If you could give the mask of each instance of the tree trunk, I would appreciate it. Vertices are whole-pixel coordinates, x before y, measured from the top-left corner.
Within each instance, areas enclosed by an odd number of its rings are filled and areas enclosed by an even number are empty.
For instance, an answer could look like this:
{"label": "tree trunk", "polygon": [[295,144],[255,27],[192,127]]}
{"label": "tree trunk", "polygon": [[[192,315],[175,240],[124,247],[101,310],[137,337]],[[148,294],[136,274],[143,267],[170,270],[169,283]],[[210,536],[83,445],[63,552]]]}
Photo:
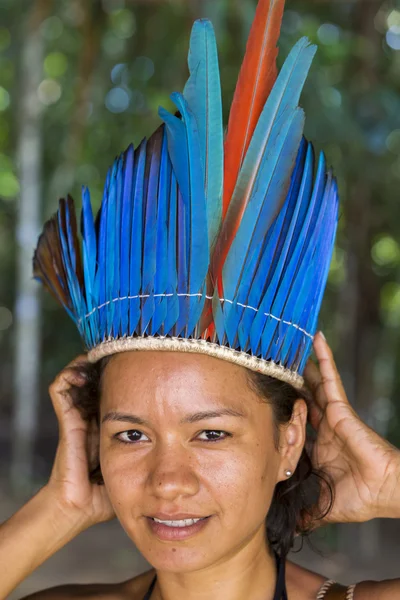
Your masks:
{"label": "tree trunk", "polygon": [[51,8],[51,0],[36,0],[29,11],[22,40],[19,94],[20,102],[18,114],[19,128],[17,146],[17,159],[21,189],[17,222],[16,302],[15,307],[16,321],[14,355],[14,388],[15,392],[12,439],[11,478],[12,489],[17,493],[31,488],[33,480],[34,437],[37,427],[40,363],[40,323],[39,286],[32,280],[32,255],[39,231],[41,188],[42,143],[41,120],[41,106],[36,92],[42,78],[43,52],[43,41],[38,29]]}

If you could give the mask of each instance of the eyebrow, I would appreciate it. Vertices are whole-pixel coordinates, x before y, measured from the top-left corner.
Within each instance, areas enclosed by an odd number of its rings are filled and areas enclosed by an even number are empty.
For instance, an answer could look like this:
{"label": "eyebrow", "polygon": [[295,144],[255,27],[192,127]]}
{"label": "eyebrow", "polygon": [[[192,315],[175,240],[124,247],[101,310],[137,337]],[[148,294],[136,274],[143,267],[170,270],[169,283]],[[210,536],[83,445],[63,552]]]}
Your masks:
{"label": "eyebrow", "polygon": [[[245,414],[237,410],[228,408],[224,409],[199,412],[188,415],[181,420],[179,424],[194,423],[204,420],[219,418],[219,417],[228,416],[239,418],[245,418]],[[136,415],[128,413],[122,413],[115,411],[110,411],[102,418],[102,424],[106,422],[127,422],[138,425],[149,426],[150,424],[148,421]]]}

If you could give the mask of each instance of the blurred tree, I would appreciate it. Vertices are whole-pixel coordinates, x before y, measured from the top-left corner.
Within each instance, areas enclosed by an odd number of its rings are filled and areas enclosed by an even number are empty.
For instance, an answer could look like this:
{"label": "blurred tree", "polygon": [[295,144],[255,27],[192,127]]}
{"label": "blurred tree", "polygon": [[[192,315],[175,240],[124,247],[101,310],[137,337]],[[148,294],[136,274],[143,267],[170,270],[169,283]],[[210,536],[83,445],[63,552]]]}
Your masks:
{"label": "blurred tree", "polygon": [[24,41],[21,53],[19,123],[17,159],[21,189],[17,223],[17,282],[15,304],[16,323],[15,334],[14,377],[14,423],[12,433],[12,442],[11,481],[15,491],[31,483],[33,471],[34,442],[37,429],[39,390],[38,380],[40,373],[40,311],[37,286],[32,280],[31,268],[32,248],[36,241],[39,229],[42,189],[42,149],[41,106],[36,93],[42,77],[43,59],[43,41],[39,33],[39,27],[51,10],[52,6],[51,0],[36,0],[31,7],[24,24]]}

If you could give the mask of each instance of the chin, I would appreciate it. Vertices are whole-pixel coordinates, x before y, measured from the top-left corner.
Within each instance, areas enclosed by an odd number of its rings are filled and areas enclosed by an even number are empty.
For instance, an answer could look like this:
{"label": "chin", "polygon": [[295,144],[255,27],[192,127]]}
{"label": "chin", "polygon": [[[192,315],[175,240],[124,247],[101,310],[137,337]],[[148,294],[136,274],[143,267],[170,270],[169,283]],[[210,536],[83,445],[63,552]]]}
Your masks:
{"label": "chin", "polygon": [[161,548],[159,544],[154,543],[152,546],[137,547],[146,560],[150,563],[152,567],[158,571],[177,573],[187,573],[197,571],[208,568],[218,562],[218,556],[214,552],[211,554],[208,547],[204,547],[200,546],[188,548],[175,544]]}
{"label": "chin", "polygon": [[223,547],[215,548],[215,535],[212,536],[214,542],[212,543],[210,537],[203,532],[184,540],[168,541],[159,539],[149,531],[147,526],[141,523],[133,525],[132,523],[128,527],[123,523],[121,523],[125,531],[142,555],[153,568],[159,571],[177,572],[181,573],[197,571],[211,566],[220,560],[224,556]]}

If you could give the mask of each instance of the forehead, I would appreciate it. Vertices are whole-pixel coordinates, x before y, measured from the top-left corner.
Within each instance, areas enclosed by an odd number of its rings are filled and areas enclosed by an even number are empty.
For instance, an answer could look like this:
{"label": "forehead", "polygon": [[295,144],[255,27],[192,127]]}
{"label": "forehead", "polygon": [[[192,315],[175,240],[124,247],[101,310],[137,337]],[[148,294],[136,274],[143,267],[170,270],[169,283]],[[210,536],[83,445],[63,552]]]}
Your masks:
{"label": "forehead", "polygon": [[110,408],[116,404],[141,404],[149,400],[166,403],[173,402],[174,406],[200,401],[212,404],[241,405],[254,394],[248,384],[247,373],[243,367],[206,355],[176,352],[142,351],[121,353],[114,356],[105,368],[102,380],[102,407]]}

